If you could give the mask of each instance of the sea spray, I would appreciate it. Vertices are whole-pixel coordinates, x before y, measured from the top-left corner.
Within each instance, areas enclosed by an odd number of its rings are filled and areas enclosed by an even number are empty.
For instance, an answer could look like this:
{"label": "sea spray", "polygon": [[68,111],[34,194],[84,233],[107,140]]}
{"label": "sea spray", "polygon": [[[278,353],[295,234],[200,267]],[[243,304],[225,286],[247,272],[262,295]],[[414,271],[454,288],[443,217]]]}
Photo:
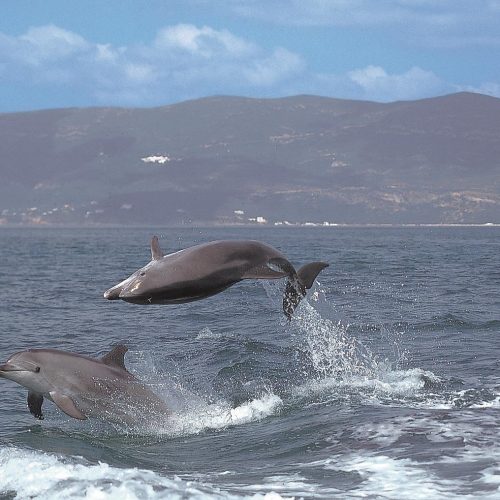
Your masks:
{"label": "sea spray", "polygon": [[304,300],[292,321],[292,328],[298,330],[298,334],[304,339],[311,362],[318,378],[334,377],[339,378],[355,375],[370,375],[377,371],[378,364],[374,355],[355,338],[348,335],[348,326],[339,321],[336,323],[329,319],[323,318],[319,312],[306,300]]}
{"label": "sea spray", "polygon": [[[429,382],[437,383],[440,379],[431,372],[417,368],[409,369],[398,369],[406,360],[406,353],[400,346],[401,335],[393,336],[384,324],[380,326],[382,332],[392,339],[395,358],[392,362],[387,359],[381,359],[359,340],[352,332],[349,324],[341,320],[333,320],[325,317],[332,308],[320,284],[317,283],[297,308],[287,328],[294,338],[298,348],[305,352],[306,356],[300,359],[304,366],[299,368],[306,377],[300,384],[290,388],[291,397],[308,398],[318,393],[358,399],[368,404],[390,404],[395,400],[414,398],[423,391]],[[267,295],[275,302],[280,293],[278,286],[265,284]]]}
{"label": "sea spray", "polygon": [[[312,304],[329,305],[326,299],[324,290],[317,281],[313,287],[299,305],[294,314],[289,325],[290,331],[298,341],[299,348],[305,349],[317,379],[328,378],[342,378],[354,375],[369,375],[375,373],[379,367],[375,355],[358,340],[348,333],[349,325],[340,320],[336,321],[324,317]],[[279,285],[268,282],[262,282],[269,298],[274,302],[278,302],[281,292]]]}

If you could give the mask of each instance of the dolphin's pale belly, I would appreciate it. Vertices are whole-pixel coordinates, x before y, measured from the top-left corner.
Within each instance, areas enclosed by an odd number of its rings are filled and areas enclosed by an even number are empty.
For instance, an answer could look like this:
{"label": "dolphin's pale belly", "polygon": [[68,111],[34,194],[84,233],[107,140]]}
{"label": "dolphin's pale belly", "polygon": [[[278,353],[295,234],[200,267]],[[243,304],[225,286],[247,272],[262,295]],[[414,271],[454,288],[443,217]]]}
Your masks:
{"label": "dolphin's pale belly", "polygon": [[203,299],[219,293],[223,291],[241,280],[215,280],[210,278],[178,283],[173,283],[162,288],[156,289],[153,291],[148,291],[142,294],[132,295],[123,297],[124,301],[137,304],[174,304],[190,302]]}

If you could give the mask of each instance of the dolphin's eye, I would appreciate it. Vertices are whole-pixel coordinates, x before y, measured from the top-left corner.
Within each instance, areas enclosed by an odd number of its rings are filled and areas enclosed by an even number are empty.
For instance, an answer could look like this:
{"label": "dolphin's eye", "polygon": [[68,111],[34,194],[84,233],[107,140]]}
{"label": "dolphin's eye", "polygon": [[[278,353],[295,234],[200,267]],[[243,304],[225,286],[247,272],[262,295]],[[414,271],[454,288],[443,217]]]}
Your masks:
{"label": "dolphin's eye", "polygon": [[145,272],[141,272],[140,275],[140,276],[144,276],[146,273]]}
{"label": "dolphin's eye", "polygon": [[35,369],[35,372],[38,373],[40,372],[40,368],[38,365]]}

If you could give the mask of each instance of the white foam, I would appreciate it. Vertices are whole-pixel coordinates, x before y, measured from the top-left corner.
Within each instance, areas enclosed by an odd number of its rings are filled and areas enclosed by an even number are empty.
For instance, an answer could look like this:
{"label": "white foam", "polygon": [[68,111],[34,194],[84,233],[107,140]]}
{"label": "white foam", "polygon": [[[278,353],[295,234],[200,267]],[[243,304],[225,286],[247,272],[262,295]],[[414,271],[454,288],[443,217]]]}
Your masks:
{"label": "white foam", "polygon": [[45,453],[6,447],[0,449],[0,492],[15,492],[18,498],[64,499],[68,498],[107,499],[166,498],[176,499],[187,498],[229,498],[228,494],[222,493],[217,489],[190,481],[184,481],[176,477],[170,479],[147,470],[132,468],[123,469],[113,467],[105,463],[91,464],[81,459],[74,458],[68,459]]}
{"label": "white foam", "polygon": [[363,497],[373,495],[383,498],[393,499],[410,498],[417,500],[421,499],[426,500],[430,498],[443,498],[447,492],[450,485],[448,481],[440,481],[426,470],[407,458],[398,459],[383,455],[375,456],[357,456],[346,457],[330,467],[358,473],[364,481],[356,490],[357,496]]}
{"label": "white foam", "polygon": [[173,434],[195,434],[210,429],[219,429],[231,426],[244,424],[260,420],[269,416],[278,411],[282,404],[281,398],[273,393],[269,393],[250,401],[244,403],[239,406],[232,408],[229,403],[223,401],[215,404],[199,404],[185,412],[182,412],[175,416],[172,428],[167,431]]}
{"label": "white foam", "polygon": [[219,339],[223,337],[224,336],[220,333],[214,333],[209,327],[205,327],[201,329],[196,337],[197,340],[206,339]]}
{"label": "white foam", "polygon": [[[378,423],[366,423],[357,427],[353,434],[359,443],[365,443],[366,448],[353,454],[339,455],[307,465],[311,467],[320,467],[358,473],[364,481],[354,491],[358,497],[377,495],[387,498],[500,498],[500,478],[498,466],[500,458],[500,446],[497,439],[498,418],[495,413],[485,414],[482,410],[471,409],[467,411],[447,412],[445,419],[436,419],[433,413],[402,416]],[[433,448],[437,451],[432,459],[430,455],[424,460],[414,460],[408,457],[408,442],[398,443],[399,438],[409,436],[419,442],[426,439],[430,442],[427,448]],[[464,477],[457,476],[456,466],[464,470]],[[447,452],[440,454],[439,449],[444,447]]]}
{"label": "white foam", "polygon": [[[389,500],[399,500],[403,498],[419,499],[475,499],[479,496],[465,493],[468,484],[467,480],[453,479],[445,479],[437,475],[432,469],[432,465],[428,462],[416,462],[409,458],[392,457],[385,454],[374,454],[366,451],[361,454],[348,454],[310,463],[302,466],[318,468],[319,467],[337,472],[356,474],[362,481],[347,492],[340,493],[339,498],[381,498]],[[482,491],[480,497],[489,499],[498,498],[498,492],[493,490],[499,481],[495,476],[495,468],[489,468],[484,470],[479,481],[490,487],[490,491]]]}
{"label": "white foam", "polygon": [[[382,454],[377,455],[366,453],[347,456],[331,459],[325,468],[358,473],[364,481],[354,491],[356,497],[367,497],[374,495],[389,499],[413,498],[411,499],[447,498],[474,499],[478,498],[497,499],[500,494],[500,476],[498,472],[498,465],[499,449],[495,446],[489,450],[473,446],[469,446],[461,449],[453,456],[444,456],[433,461],[418,462],[408,458],[393,457]],[[463,478],[457,477],[446,478],[442,477],[444,464],[463,466],[468,463],[484,464],[484,468],[477,474]],[[454,440],[459,436],[453,435]]]}
{"label": "white foam", "polygon": [[500,477],[498,464],[486,468],[482,471],[481,476],[481,481],[488,486],[495,487],[498,493],[500,489]]}
{"label": "white foam", "polygon": [[151,155],[153,156],[144,157],[140,159],[145,163],[153,163],[164,164],[171,161],[171,157],[164,155]]}
{"label": "white foam", "polygon": [[397,370],[392,371],[380,363],[378,369],[367,375],[347,375],[341,378],[333,377],[318,378],[296,387],[292,391],[292,395],[296,397],[309,397],[316,394],[325,394],[336,397],[357,396],[364,404],[377,405],[401,405],[403,398],[405,406],[411,406],[415,403],[409,399],[421,395],[427,379],[437,380],[433,373],[421,369]]}
{"label": "white foam", "polygon": [[136,468],[117,468],[104,463],[92,464],[79,457],[64,458],[57,455],[11,447],[0,447],[0,494],[14,493],[16,498],[41,498],[49,500],[58,500],[80,498],[91,500],[111,499],[130,500],[147,498],[156,499],[212,499],[229,500],[239,498],[251,498],[255,500],[279,500],[283,498],[272,490],[266,494],[257,494],[244,497],[226,492],[214,486],[196,481],[187,480],[176,477],[168,478],[152,471]]}
{"label": "white foam", "polygon": [[471,405],[470,408],[500,408],[500,396],[496,396],[494,400],[489,401],[485,401],[477,403]]}
{"label": "white foam", "polygon": [[[481,400],[473,403],[470,397],[479,399],[484,396],[476,389],[471,388],[453,392],[430,393],[426,393],[424,400],[407,402],[407,405],[414,408],[440,410],[452,410],[458,408],[479,409],[500,408],[500,395],[493,396],[493,399]],[[425,372],[426,376],[430,373]]]}
{"label": "white foam", "polygon": [[[284,494],[297,496],[302,499],[305,496],[319,496],[320,489],[317,485],[310,483],[302,476],[298,473],[293,474],[270,476],[264,478],[261,483],[245,486],[241,489],[248,491],[267,491],[266,498],[270,495],[280,498],[278,491]],[[333,492],[330,488],[329,493]]]}

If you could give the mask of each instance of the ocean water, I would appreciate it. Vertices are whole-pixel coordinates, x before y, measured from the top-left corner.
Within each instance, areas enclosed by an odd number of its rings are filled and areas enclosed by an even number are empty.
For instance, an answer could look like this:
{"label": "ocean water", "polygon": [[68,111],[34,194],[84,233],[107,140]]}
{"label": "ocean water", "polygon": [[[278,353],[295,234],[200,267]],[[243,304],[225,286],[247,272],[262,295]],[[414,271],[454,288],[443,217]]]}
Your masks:
{"label": "ocean water", "polygon": [[[120,341],[127,344],[126,366],[169,403],[173,412],[171,420],[133,428],[94,421],[73,421],[49,402],[44,403],[45,421],[36,421],[26,409],[26,389],[0,378],[0,498],[219,498],[388,498],[500,498],[500,229],[493,227],[474,228],[419,228],[91,229],[0,229],[0,363],[14,352],[28,348],[52,347],[99,357]],[[204,301],[172,306],[142,306],[103,300],[102,292],[148,262],[151,234],[159,234],[162,247],[168,252],[213,239],[252,238],[277,246],[297,266],[313,260],[325,260],[330,263],[288,324],[280,310],[284,282],[246,281]]]}

